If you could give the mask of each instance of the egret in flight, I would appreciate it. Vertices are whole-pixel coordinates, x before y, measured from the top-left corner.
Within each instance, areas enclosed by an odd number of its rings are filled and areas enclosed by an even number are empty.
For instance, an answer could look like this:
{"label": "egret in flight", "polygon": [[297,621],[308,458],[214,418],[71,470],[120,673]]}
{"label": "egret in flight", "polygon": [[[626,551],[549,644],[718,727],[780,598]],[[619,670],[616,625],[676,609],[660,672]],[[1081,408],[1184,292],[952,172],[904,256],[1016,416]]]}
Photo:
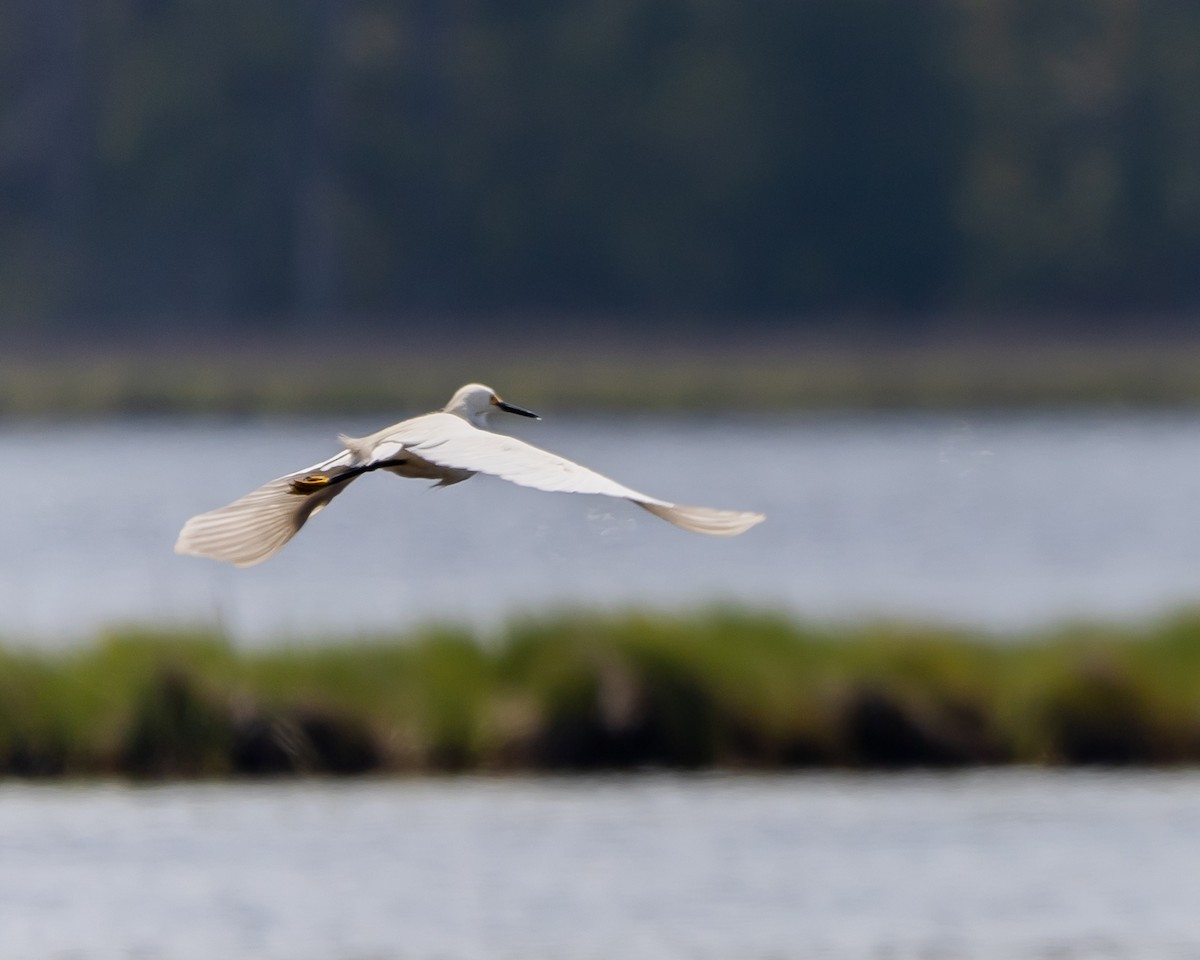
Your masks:
{"label": "egret in flight", "polygon": [[448,486],[482,473],[541,490],[621,497],[684,529],[719,536],[738,535],[765,518],[758,513],[683,506],[643,494],[580,465],[509,436],[486,430],[489,415],[500,412],[539,419],[534,413],[501,400],[491,388],[471,383],[459,389],[443,410],[406,420],[363,438],[338,437],[345,448],[331,459],[272,481],[224,507],[193,517],[183,526],[175,547],[176,552],[223,560],[238,566],[252,566],[274,555],[317,513],[359,476],[382,469],[402,477],[437,480],[437,486]]}

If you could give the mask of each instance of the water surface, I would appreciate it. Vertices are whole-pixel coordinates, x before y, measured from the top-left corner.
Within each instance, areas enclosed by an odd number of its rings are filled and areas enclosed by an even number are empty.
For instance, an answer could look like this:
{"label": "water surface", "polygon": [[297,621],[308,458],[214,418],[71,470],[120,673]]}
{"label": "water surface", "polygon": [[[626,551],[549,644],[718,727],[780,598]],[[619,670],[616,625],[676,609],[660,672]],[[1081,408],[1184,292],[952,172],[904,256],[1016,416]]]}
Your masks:
{"label": "water surface", "polygon": [[0,786],[0,955],[6,958],[85,957],[94,960],[366,960],[754,960],[897,958],[1190,958],[1200,952],[1200,774],[1184,773],[1130,775],[1007,771],[949,776],[798,776],[509,781],[464,780],[131,787],[117,786]]}
{"label": "water surface", "polygon": [[446,490],[382,475],[361,478],[275,559],[247,571],[171,553],[177,530],[188,515],[226,503],[267,479],[319,461],[335,450],[334,434],[370,432],[387,418],[235,422],[151,420],[0,425],[0,461],[8,466],[1,512],[6,550],[0,551],[0,636],[49,642],[89,637],[104,624],[134,621],[215,624],[244,641],[399,630],[432,620],[455,620],[490,629],[514,614],[574,606],[677,608],[724,601],[823,619],[898,616],[945,620],[1005,631],[1073,617],[1143,617],[1200,598],[1200,419],[1192,413],[823,416],[725,419],[570,419],[535,423],[512,418],[503,427],[651,494],[685,503],[762,510],[769,520],[738,539],[706,538],[680,531],[621,501],[539,493],[481,476]]}

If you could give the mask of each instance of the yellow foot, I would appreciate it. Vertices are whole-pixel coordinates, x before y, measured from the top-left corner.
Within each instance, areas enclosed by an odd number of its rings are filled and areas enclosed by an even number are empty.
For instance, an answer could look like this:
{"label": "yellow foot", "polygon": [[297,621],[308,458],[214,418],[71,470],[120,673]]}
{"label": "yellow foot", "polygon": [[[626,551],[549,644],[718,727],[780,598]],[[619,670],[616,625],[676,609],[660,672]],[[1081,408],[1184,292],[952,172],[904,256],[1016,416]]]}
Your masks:
{"label": "yellow foot", "polygon": [[317,491],[328,485],[331,481],[329,476],[322,474],[311,474],[291,482],[291,492],[304,495],[312,493]]}

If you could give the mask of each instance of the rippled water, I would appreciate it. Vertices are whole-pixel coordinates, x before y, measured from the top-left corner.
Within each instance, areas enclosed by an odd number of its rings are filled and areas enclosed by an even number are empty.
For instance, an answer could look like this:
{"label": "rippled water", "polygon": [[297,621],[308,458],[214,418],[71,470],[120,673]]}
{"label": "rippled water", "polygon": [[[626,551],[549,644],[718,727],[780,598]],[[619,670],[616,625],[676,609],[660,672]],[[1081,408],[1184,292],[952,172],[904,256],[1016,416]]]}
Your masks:
{"label": "rippled water", "polygon": [[0,635],[49,642],[90,635],[102,624],[131,621],[207,623],[225,626],[238,639],[374,632],[445,618],[491,627],[514,613],[566,606],[671,608],[725,600],[822,618],[898,615],[937,618],[1005,629],[1074,616],[1143,616],[1200,598],[1200,418],[1192,414],[1116,413],[1001,416],[962,415],[824,416],[733,420],[589,419],[504,424],[533,442],[586,463],[648,493],[683,502],[763,510],[769,521],[735,540],[698,537],[673,528],[622,502],[538,493],[482,477],[443,491],[388,476],[364,477],[271,562],[246,571],[171,553],[177,529],[190,514],[225,503],[267,479],[320,460],[333,450],[335,432],[365,433],[386,420],[222,422],[158,420],[0,425],[0,461],[8,467],[0,507],[6,549],[0,552]]}
{"label": "rippled water", "polygon": [[1200,955],[1200,775],[1188,773],[1124,775],[1009,771],[955,776],[708,778],[494,782],[474,780],[127,787],[113,785],[0,787],[0,955],[7,959],[78,957],[93,960],[368,960],[678,960],[909,957],[988,958],[1188,958]]}

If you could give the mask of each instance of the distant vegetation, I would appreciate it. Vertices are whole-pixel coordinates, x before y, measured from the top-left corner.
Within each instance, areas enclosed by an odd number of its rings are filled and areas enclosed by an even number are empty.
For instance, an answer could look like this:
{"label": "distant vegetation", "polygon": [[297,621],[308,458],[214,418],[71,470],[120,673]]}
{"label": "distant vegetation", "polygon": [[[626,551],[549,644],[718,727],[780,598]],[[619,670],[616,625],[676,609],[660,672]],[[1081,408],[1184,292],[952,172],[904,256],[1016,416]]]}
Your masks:
{"label": "distant vegetation", "polygon": [[1186,0],[812,0],[583,0],[573,3],[398,0],[57,0],[11,0],[0,6],[0,329],[20,333],[279,329],[390,325],[396,319],[571,314],[582,338],[603,318],[625,317],[693,331],[728,317],[791,330],[805,317],[875,317],[909,331],[932,311],[948,311],[967,326],[1005,310],[1186,314],[1200,303],[1200,7]]}
{"label": "distant vegetation", "polygon": [[107,636],[94,647],[42,654],[10,647],[0,657],[0,773],[27,776],[100,775],[184,777],[433,772],[575,772],[655,768],[748,770],[813,768],[888,769],[995,764],[1175,764],[1200,762],[1200,614],[1185,614],[1140,628],[1074,626],[1038,635],[996,638],[951,630],[886,624],[833,628],[802,624],[764,615],[716,611],[690,616],[566,616],[514,623],[498,638],[484,644],[459,631],[430,629],[411,637],[239,651],[217,637],[177,632],[128,631]]}
{"label": "distant vegetation", "polygon": [[454,387],[481,379],[508,397],[552,417],[571,412],[623,411],[669,413],[783,412],[819,409],[1011,409],[1085,407],[1200,407],[1200,341],[1092,344],[1079,346],[1021,341],[1000,346],[990,343],[908,347],[829,345],[748,338],[736,344],[692,340],[684,344],[634,340],[619,346],[565,341],[536,333],[500,344],[492,341],[447,345],[438,349],[394,339],[342,342],[322,338],[187,349],[64,349],[46,353],[10,351],[0,355],[0,417],[135,414],[411,414],[443,406]]}

